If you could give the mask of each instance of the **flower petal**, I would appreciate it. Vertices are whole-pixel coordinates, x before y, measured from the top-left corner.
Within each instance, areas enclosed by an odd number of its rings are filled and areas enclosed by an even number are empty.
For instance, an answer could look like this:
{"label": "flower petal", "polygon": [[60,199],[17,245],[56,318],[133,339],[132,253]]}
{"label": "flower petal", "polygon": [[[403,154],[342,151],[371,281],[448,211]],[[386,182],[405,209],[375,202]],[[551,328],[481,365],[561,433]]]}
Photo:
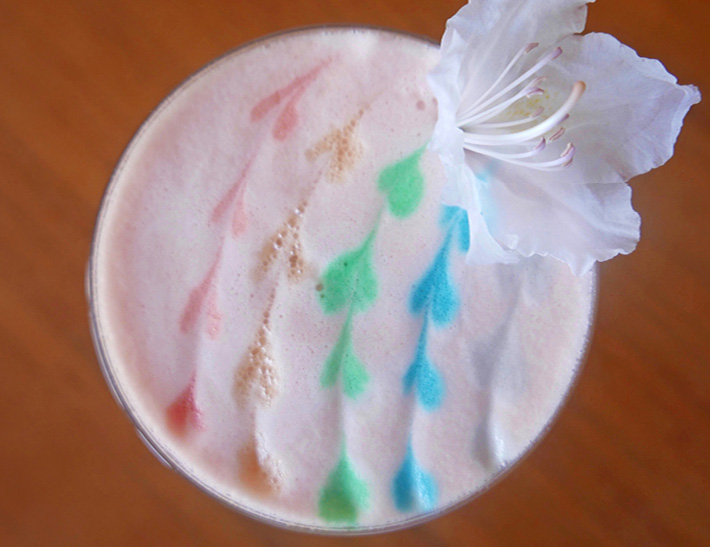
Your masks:
{"label": "flower petal", "polygon": [[440,155],[445,163],[459,163],[463,161],[463,133],[457,128],[456,117],[463,95],[477,97],[487,89],[519,49],[532,42],[539,43],[545,48],[551,46],[565,36],[583,30],[586,19],[586,0],[548,0],[538,3],[521,0],[471,0],[449,20],[442,40],[440,62],[429,75],[429,83],[438,101],[438,119],[431,142],[431,148]]}
{"label": "flower petal", "polygon": [[450,65],[456,63],[456,78],[448,80],[457,83],[461,98],[465,102],[467,96],[477,97],[482,94],[521,48],[531,43],[539,43],[542,51],[552,46],[564,37],[582,31],[585,25],[587,0],[546,0],[542,2],[531,2],[527,0],[471,0],[462,8],[447,23],[441,46],[443,65],[434,71],[434,78],[439,79],[436,75],[450,76],[453,69]]}
{"label": "flower petal", "polygon": [[[640,58],[635,52],[607,34],[573,35],[583,29],[586,16],[586,0],[549,0],[543,3],[526,0],[471,0],[448,22],[442,43],[440,63],[428,78],[439,104],[439,116],[430,147],[441,156],[449,182],[442,197],[443,203],[466,208],[471,232],[469,262],[481,264],[509,262],[535,254],[552,256],[568,263],[577,275],[586,272],[595,262],[633,251],[639,238],[640,220],[631,205],[631,190],[624,182],[666,162],[671,156],[685,114],[701,97],[695,86],[680,86],[658,61]],[[542,52],[558,44],[565,52],[544,66],[539,64],[529,73],[547,77],[542,90],[518,103],[494,122],[507,122],[527,116],[548,116],[566,100],[576,80],[585,82],[587,90],[564,122],[564,138],[554,140],[563,133],[553,128],[535,151],[537,167],[554,166],[568,142],[574,143],[574,163],[558,171],[537,169],[515,159],[528,152],[515,142],[525,131],[508,140],[512,146],[493,148],[489,156],[470,137],[465,151],[463,126],[474,135],[477,113],[510,91],[491,96],[491,83],[499,90],[529,69],[541,56],[523,54],[522,48],[531,43],[540,43]]]}
{"label": "flower petal", "polygon": [[[470,234],[470,243],[467,255],[467,262],[473,264],[513,263],[519,260],[520,256],[504,248],[494,239],[489,230],[489,221],[482,212],[480,187],[486,182],[475,176],[473,171],[463,164],[457,166],[445,164],[446,176],[448,183],[443,190],[441,199],[445,205],[456,206],[467,211]],[[486,214],[493,213],[489,209]]]}
{"label": "flower petal", "polygon": [[527,257],[537,254],[544,256],[552,256],[567,263],[576,275],[584,274],[593,266],[594,262],[606,260],[618,254],[628,254],[635,249],[640,233],[640,218],[631,206],[631,189],[626,183],[593,184],[588,185],[549,180],[539,184],[525,178],[526,171],[502,165],[487,187],[487,198],[497,204],[496,222],[490,226],[492,236],[503,245]]}
{"label": "flower petal", "polygon": [[583,181],[589,183],[623,182],[663,164],[670,158],[684,118],[691,106],[700,101],[700,94],[695,86],[680,86],[659,61],[639,57],[636,52],[609,35],[595,33],[582,36],[572,36],[562,42],[564,53],[550,68],[550,81],[568,80],[568,88],[574,80],[584,80],[588,89],[573,110],[566,124],[565,140],[573,142],[577,150],[574,162],[569,168],[554,174],[571,182]]}
{"label": "flower petal", "polygon": [[[670,158],[685,115],[690,107],[701,99],[694,86],[680,86],[658,61],[641,58],[631,49],[605,33],[570,37],[562,43],[565,53],[551,69],[550,81],[582,79],[587,83],[587,91],[575,108],[566,125],[565,141],[573,142],[577,150],[573,164],[562,171],[546,172],[505,164],[499,165],[486,195],[495,206],[495,223],[489,222],[489,232],[501,244],[526,256],[536,254],[553,256],[568,263],[575,273],[584,273],[593,263],[633,251],[639,238],[640,219],[631,206],[631,190],[623,183],[630,178],[663,164]],[[475,171],[481,172],[481,159],[467,153],[467,165]]]}

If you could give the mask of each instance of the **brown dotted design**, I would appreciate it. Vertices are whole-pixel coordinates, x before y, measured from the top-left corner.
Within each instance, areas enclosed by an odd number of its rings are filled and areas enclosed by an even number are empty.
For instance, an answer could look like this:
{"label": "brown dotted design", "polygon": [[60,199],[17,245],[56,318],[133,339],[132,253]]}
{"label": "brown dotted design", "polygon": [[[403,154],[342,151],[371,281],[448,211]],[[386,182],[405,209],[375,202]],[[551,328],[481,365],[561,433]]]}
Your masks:
{"label": "brown dotted design", "polygon": [[279,379],[271,353],[271,342],[270,315],[273,302],[273,297],[271,302],[264,313],[261,325],[253,341],[250,345],[235,374],[235,395],[238,403],[243,406],[248,399],[254,399],[257,404],[270,405],[279,392]]}
{"label": "brown dotted design", "polygon": [[313,161],[321,155],[327,152],[331,153],[328,169],[328,180],[336,182],[342,182],[347,171],[353,168],[357,161],[361,158],[363,151],[362,143],[356,137],[356,128],[365,111],[361,109],[355,117],[343,127],[334,129],[320,140],[311,148],[306,151],[306,156],[309,161]]}
{"label": "brown dotted design", "polygon": [[259,438],[252,438],[239,452],[239,478],[243,485],[254,494],[261,496],[269,496],[277,493],[283,488],[283,475],[278,460],[271,456],[263,447],[263,443],[259,442]]}
{"label": "brown dotted design", "polygon": [[286,256],[289,281],[300,281],[305,269],[305,262],[299,233],[307,203],[305,199],[294,209],[292,213],[272,237],[268,239],[261,251],[261,262],[255,273],[256,279],[261,279],[268,271],[279,256]]}

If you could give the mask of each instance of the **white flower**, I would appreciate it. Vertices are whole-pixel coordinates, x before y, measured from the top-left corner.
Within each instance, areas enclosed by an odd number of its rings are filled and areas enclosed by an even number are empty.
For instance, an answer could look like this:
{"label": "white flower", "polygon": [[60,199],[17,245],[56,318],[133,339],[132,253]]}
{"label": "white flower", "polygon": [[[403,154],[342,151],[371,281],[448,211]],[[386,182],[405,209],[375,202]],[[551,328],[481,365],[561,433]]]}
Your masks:
{"label": "white flower", "polygon": [[512,262],[533,255],[549,255],[568,263],[574,273],[583,274],[596,262],[633,251],[639,238],[640,220],[631,205],[631,190],[626,181],[669,160],[685,114],[701,97],[694,86],[680,86],[658,61],[643,58],[607,34],[580,35],[586,20],[586,0],[472,0],[449,21],[442,41],[440,62],[428,78],[437,100],[439,117],[429,146],[441,156],[448,182],[442,198],[445,203],[467,209],[471,231],[470,261],[478,264]]}

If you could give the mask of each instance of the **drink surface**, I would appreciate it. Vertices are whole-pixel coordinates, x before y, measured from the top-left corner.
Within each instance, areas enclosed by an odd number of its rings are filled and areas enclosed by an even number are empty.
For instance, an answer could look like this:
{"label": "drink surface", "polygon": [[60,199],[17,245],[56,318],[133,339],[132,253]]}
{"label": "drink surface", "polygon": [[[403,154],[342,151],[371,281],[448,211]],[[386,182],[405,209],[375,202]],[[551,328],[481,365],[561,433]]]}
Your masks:
{"label": "drink surface", "polygon": [[531,259],[514,266],[469,266],[465,262],[468,222],[465,211],[440,205],[444,168],[426,146],[436,119],[436,107],[425,76],[437,59],[437,47],[410,36],[372,29],[333,28],[298,31],[251,44],[217,61],[181,86],[149,119],[124,155],[103,204],[92,257],[91,292],[97,339],[107,375],[139,428],[173,465],[221,499],[263,518],[312,529],[366,529],[393,526],[457,503],[481,489],[530,446],[549,422],[568,389],[585,348],[593,307],[594,275],[577,278],[562,264],[550,259]]}

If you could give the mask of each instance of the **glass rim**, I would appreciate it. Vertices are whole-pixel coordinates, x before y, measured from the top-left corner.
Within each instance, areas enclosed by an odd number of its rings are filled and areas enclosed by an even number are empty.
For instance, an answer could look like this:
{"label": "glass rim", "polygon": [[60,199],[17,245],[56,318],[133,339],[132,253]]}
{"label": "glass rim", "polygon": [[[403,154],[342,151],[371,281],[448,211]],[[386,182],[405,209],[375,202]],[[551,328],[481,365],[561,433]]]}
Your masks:
{"label": "glass rim", "polygon": [[175,472],[212,498],[238,513],[263,523],[294,532],[331,536],[365,536],[397,531],[414,527],[453,512],[487,492],[514,469],[533,452],[550,431],[578,382],[581,371],[587,359],[595,326],[598,307],[599,268],[596,264],[590,272],[592,276],[590,283],[591,296],[588,322],[581,350],[565,389],[548,420],[519,456],[490,475],[484,484],[445,506],[398,520],[372,526],[322,526],[293,522],[258,510],[239,502],[213,487],[194,473],[156,437],[131,403],[116,375],[104,341],[103,330],[97,309],[97,257],[102,229],[114,188],[118,183],[124,167],[144,133],[168,106],[175,99],[191,85],[230,58],[269,41],[298,34],[324,30],[341,31],[354,30],[373,31],[406,37],[438,47],[439,43],[428,36],[378,25],[336,23],[301,26],[278,31],[261,36],[234,47],[197,69],[179,83],[152,109],[125,146],[110,176],[101,198],[91,240],[85,280],[85,287],[91,336],[101,372],[114,399],[132,424],[139,438],[150,452],[166,467]]}

